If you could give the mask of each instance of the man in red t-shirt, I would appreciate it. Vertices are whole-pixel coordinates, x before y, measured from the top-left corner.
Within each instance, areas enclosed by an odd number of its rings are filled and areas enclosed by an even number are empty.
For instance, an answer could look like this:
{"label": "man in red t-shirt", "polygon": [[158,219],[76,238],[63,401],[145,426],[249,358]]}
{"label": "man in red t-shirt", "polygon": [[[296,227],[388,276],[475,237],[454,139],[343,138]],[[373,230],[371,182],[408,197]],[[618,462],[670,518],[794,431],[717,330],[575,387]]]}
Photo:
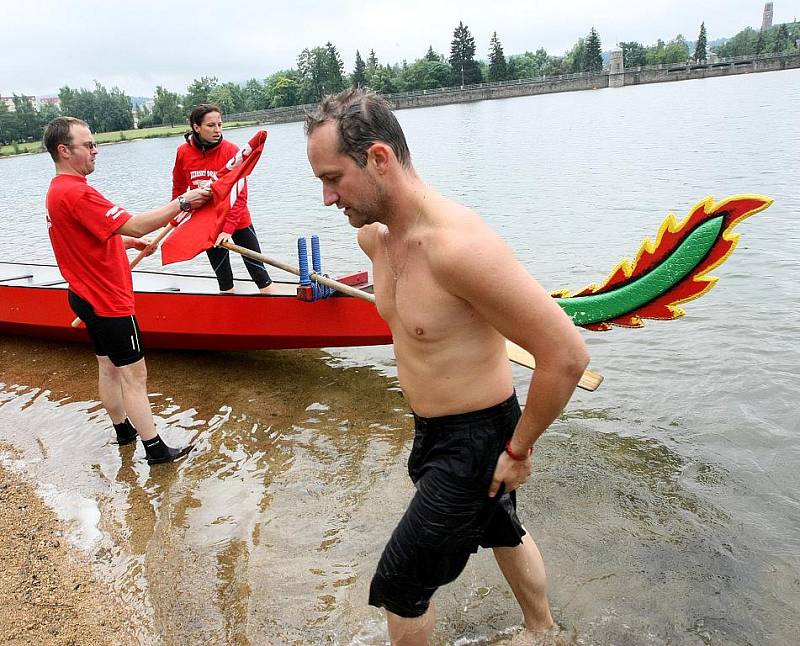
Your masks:
{"label": "man in red t-shirt", "polygon": [[138,324],[135,317],[132,278],[125,248],[145,249],[147,242],[140,237],[165,225],[178,214],[204,204],[211,196],[208,188],[190,190],[160,208],[135,215],[112,203],[87,183],[86,176],[93,172],[98,149],[88,125],[83,121],[70,117],[57,117],[45,127],[43,142],[55,163],[56,175],[51,182],[46,199],[48,231],[60,271],[69,284],[68,297],[71,308],[85,323],[96,353],[99,369],[99,390],[101,399],[111,419],[120,446],[135,441],[137,434],[142,438],[149,464],[171,462],[187,454],[193,446],[177,449],[167,446],[156,433],[147,393],[146,378],[147,374]]}

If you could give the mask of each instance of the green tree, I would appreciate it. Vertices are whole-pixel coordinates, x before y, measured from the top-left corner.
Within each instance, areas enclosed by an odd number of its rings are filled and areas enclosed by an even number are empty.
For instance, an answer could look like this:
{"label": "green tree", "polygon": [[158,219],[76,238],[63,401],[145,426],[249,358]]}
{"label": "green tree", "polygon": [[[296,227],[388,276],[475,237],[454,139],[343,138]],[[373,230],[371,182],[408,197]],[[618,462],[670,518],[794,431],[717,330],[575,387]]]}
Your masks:
{"label": "green tree", "polygon": [[46,103],[39,108],[39,113],[42,123],[46,125],[48,123],[53,119],[57,117],[61,114],[59,107],[50,103]]}
{"label": "green tree", "polygon": [[398,82],[396,70],[390,66],[378,65],[370,78],[370,88],[376,92],[383,94],[391,94],[398,91]]}
{"label": "green tree", "polygon": [[72,116],[83,120],[88,123],[91,129],[96,130],[96,98],[94,93],[84,89],[74,90],[68,86],[64,86],[59,91],[59,98],[63,115]]}
{"label": "green tree", "polygon": [[379,62],[377,56],[372,48],[368,57],[367,62],[366,72],[368,77],[378,68]]}
{"label": "green tree", "polygon": [[215,77],[201,77],[200,79],[196,79],[188,86],[185,101],[186,107],[190,109],[202,103],[206,103],[210,102],[210,96],[212,91],[218,84],[218,79]]}
{"label": "green tree", "polygon": [[779,26],[776,36],[774,46],[772,51],[775,53],[783,53],[789,49],[789,36],[786,24],[784,23]]}
{"label": "green tree", "polygon": [[564,65],[566,73],[574,73],[586,71],[586,40],[580,37],[573,48],[566,53],[564,57]]}
{"label": "green tree", "polygon": [[244,111],[262,110],[269,107],[269,102],[266,93],[266,87],[258,79],[252,78],[246,82],[242,90],[244,97],[245,104]]}
{"label": "green tree", "polygon": [[431,62],[443,62],[443,57],[435,52],[432,47],[432,45],[429,45],[429,48],[425,55],[424,59]]}
{"label": "green tree", "polygon": [[5,101],[0,101],[0,144],[7,145],[20,139],[18,124],[15,113],[10,111]]}
{"label": "green tree", "polygon": [[301,80],[301,96],[304,103],[318,102],[324,95],[338,92],[345,87],[343,72],[343,64],[335,47],[329,42],[323,47],[318,47],[311,49],[305,48],[298,57],[298,69]]}
{"label": "green tree", "polygon": [[15,93],[12,98],[15,109],[15,114],[18,132],[17,139],[26,140],[41,139],[43,132],[44,124],[34,106],[32,101],[32,97],[22,95],[18,97]]}
{"label": "green tree", "polygon": [[167,124],[173,126],[177,123],[182,122],[185,118],[179,102],[179,97],[177,93],[170,92],[161,86],[157,86],[155,94],[153,111],[152,111],[154,123]]}
{"label": "green tree", "polygon": [[618,45],[623,53],[623,64],[624,68],[629,68],[640,67],[646,65],[646,51],[644,47],[641,43],[633,41],[628,42],[620,42]]}
{"label": "green tree", "polygon": [[248,97],[244,87],[238,83],[230,82],[225,82],[221,87],[226,88],[230,94],[233,104],[232,112],[238,113],[247,111]]}
{"label": "green tree", "polygon": [[154,125],[154,120],[152,112],[146,105],[140,105],[136,111],[137,123],[137,128],[146,128],[150,127]]}
{"label": "green tree", "polygon": [[593,72],[598,72],[602,71],[603,65],[601,45],[600,37],[594,27],[592,27],[587,37],[582,71]]}
{"label": "green tree", "polygon": [[325,48],[317,47],[312,49],[304,48],[298,57],[297,67],[301,78],[301,100],[305,103],[317,102],[322,98],[324,91],[324,82],[325,68],[324,61],[326,54]]}
{"label": "green tree", "polygon": [[703,21],[700,28],[698,39],[696,43],[694,55],[694,60],[698,62],[707,60],[707,38],[706,29]]}
{"label": "green tree", "polygon": [[121,89],[114,87],[109,91],[103,85],[96,81],[94,93],[94,119],[93,128],[98,132],[107,132],[131,129],[134,123],[131,101]]}
{"label": "green tree", "polygon": [[497,32],[494,32],[490,41],[489,64],[487,77],[489,81],[502,81],[508,79],[508,72],[507,63],[502,46],[497,36]]}
{"label": "green tree", "polygon": [[549,55],[543,47],[534,52],[527,51],[521,55],[510,56],[508,60],[509,78],[514,79],[531,79],[547,75],[561,73],[560,64],[556,64],[557,59]]}
{"label": "green tree", "polygon": [[270,77],[268,85],[270,98],[270,107],[274,108],[292,106],[300,103],[302,90],[299,76],[294,69],[289,72],[284,72],[276,74]]}
{"label": "green tree", "polygon": [[766,40],[764,31],[760,30],[757,37],[754,47],[754,54],[761,54],[765,51],[766,47]]}
{"label": "green tree", "polygon": [[366,69],[366,65],[361,57],[359,50],[356,51],[354,70],[351,76],[351,85],[355,88],[364,88],[367,84]]}
{"label": "green tree", "polygon": [[758,34],[752,27],[747,27],[729,39],[722,45],[715,48],[714,51],[721,57],[727,57],[746,56],[754,54],[758,38]]}
{"label": "green tree", "polygon": [[451,45],[449,62],[453,70],[453,76],[461,86],[478,83],[482,81],[480,70],[474,58],[476,49],[475,42],[467,26],[460,20],[459,25],[455,28]]}
{"label": "green tree", "polygon": [[222,113],[226,114],[238,112],[231,88],[227,84],[215,86],[208,95],[208,102],[214,104],[219,107]]}
{"label": "green tree", "polygon": [[335,94],[345,89],[346,85],[343,61],[336,47],[330,41],[325,44],[326,53],[325,62],[325,76],[326,74],[325,92],[329,94]]}
{"label": "green tree", "polygon": [[679,34],[667,44],[664,51],[665,55],[665,63],[684,63],[689,60],[690,56],[688,43],[682,35]]}
{"label": "green tree", "polygon": [[655,45],[649,46],[646,50],[646,60],[648,65],[666,64],[685,63],[689,58],[689,47],[684,37],[680,34],[667,44],[659,38]]}
{"label": "green tree", "polygon": [[440,60],[429,60],[427,56],[410,65],[399,74],[395,84],[398,90],[407,91],[435,89],[452,85],[452,69],[448,64]]}

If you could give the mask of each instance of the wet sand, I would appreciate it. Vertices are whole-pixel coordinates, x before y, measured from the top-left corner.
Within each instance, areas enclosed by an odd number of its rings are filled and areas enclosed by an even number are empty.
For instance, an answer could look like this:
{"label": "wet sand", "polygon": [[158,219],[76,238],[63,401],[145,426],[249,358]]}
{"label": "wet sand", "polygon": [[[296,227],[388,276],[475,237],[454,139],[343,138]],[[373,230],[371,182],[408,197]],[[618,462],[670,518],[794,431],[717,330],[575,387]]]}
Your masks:
{"label": "wet sand", "polygon": [[[0,463],[0,565],[3,573],[0,579],[0,644],[70,646],[84,644],[131,644],[136,640],[127,626],[129,615],[124,605],[115,599],[110,589],[95,577],[86,556],[68,543],[64,526],[37,494],[33,486],[11,468]],[[15,456],[15,450],[11,446],[0,443],[0,453]]]}

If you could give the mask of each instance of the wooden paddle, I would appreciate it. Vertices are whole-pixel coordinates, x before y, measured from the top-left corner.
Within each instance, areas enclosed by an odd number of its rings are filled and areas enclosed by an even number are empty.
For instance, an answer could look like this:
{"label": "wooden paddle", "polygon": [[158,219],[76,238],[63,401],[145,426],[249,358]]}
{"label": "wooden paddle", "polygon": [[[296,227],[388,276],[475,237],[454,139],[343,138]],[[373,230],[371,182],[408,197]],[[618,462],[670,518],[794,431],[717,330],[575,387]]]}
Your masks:
{"label": "wooden paddle", "polygon": [[[245,256],[265,263],[297,276],[301,275],[298,268],[262,254],[226,241],[221,243],[220,246]],[[319,283],[333,288],[343,293],[375,304],[375,294],[368,293],[311,271],[310,278]],[[506,339],[506,348],[509,359],[513,362],[531,369],[535,369],[535,358],[523,348]],[[603,381],[603,376],[599,373],[587,369],[582,376],[578,386],[585,390],[592,391],[596,390]]]}
{"label": "wooden paddle", "polygon": [[[509,359],[513,362],[526,367],[533,369],[535,368],[535,360],[533,356],[521,347],[506,338],[506,349]],[[580,379],[578,386],[587,391],[595,391],[600,385],[604,379],[603,375],[590,369],[586,369]]]}
{"label": "wooden paddle", "polygon": [[[142,250],[137,255],[130,263],[131,270],[137,266],[152,250],[156,249],[159,245],[176,227],[171,221],[163,227],[155,239],[154,239]],[[80,318],[76,317],[71,324],[72,328],[77,328],[82,322]]]}

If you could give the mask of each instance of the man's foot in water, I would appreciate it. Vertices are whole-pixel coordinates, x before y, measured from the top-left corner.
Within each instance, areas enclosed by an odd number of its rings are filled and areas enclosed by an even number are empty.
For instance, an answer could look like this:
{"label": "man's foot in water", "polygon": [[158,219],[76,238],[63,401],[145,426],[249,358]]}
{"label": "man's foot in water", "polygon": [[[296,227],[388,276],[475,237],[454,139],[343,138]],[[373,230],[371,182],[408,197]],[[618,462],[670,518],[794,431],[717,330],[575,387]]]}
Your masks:
{"label": "man's foot in water", "polygon": [[565,642],[558,638],[561,633],[561,628],[555,622],[549,629],[542,631],[536,631],[523,627],[522,631],[514,636],[511,641],[511,646],[559,646]]}
{"label": "man's foot in water", "polygon": [[143,441],[145,448],[147,462],[152,465],[162,463],[173,462],[189,454],[195,445],[190,444],[180,449],[171,447],[164,443],[160,436],[156,435],[155,437],[149,440]]}
{"label": "man's foot in water", "polygon": [[120,446],[124,446],[133,442],[137,439],[138,435],[136,430],[127,418],[121,423],[113,425],[116,433],[116,444]]}

